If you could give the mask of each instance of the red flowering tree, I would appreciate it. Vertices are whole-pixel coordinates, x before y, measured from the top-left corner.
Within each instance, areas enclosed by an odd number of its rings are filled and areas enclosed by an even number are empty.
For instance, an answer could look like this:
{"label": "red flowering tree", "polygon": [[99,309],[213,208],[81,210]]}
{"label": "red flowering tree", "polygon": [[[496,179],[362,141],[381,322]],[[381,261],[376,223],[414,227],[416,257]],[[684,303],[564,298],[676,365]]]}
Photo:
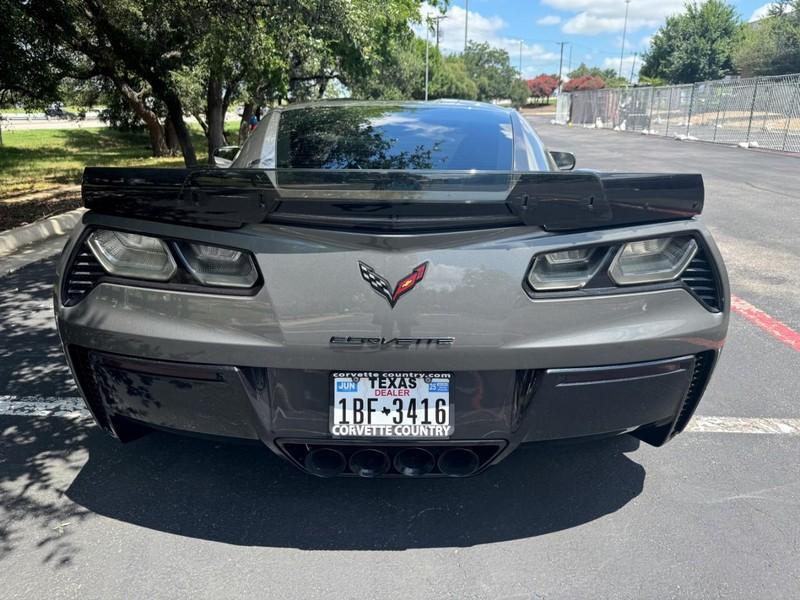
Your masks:
{"label": "red flowering tree", "polygon": [[564,84],[563,89],[566,92],[602,89],[606,86],[605,81],[599,77],[590,75],[586,75],[571,79],[571,80]]}
{"label": "red flowering tree", "polygon": [[549,102],[549,99],[558,86],[558,77],[555,75],[542,74],[532,79],[526,80],[531,96],[540,99],[540,103],[544,98],[544,102]]}

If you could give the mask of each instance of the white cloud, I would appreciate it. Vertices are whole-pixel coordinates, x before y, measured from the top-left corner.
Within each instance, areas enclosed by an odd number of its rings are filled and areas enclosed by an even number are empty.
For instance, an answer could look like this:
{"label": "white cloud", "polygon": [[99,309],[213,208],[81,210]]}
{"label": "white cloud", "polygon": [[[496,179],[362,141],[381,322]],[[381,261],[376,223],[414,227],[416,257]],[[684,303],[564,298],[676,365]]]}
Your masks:
{"label": "white cloud", "polygon": [[642,38],[639,43],[639,47],[645,50],[649,49],[653,39],[653,35],[649,35]]}
{"label": "white cloud", "polygon": [[[503,32],[509,25],[499,16],[485,16],[470,9],[469,13],[468,32],[470,41],[488,43],[494,47],[505,49],[509,54],[511,64],[517,67],[520,51],[520,40],[504,36]],[[458,6],[452,6],[447,10],[446,19],[440,20],[440,50],[446,54],[459,53],[464,50],[464,32],[466,11]],[[522,44],[523,71],[533,63],[548,63],[559,59],[559,54],[539,44]],[[423,19],[427,16],[434,17],[441,14],[439,10],[427,4],[423,4],[421,11]],[[416,36],[425,38],[425,25],[414,26]],[[435,43],[435,31],[433,29],[430,40]]]}
{"label": "white cloud", "polygon": [[[766,3],[755,10],[750,17],[749,22],[754,22],[762,19],[768,17],[770,8],[775,4],[773,3]],[[793,9],[789,6],[788,9],[790,11]]]}
{"label": "white cloud", "polygon": [[[634,56],[627,56],[623,58],[621,76],[628,80],[630,77],[632,65],[634,68],[634,73],[633,82],[637,81],[639,68],[641,67],[641,61],[639,57],[634,58]],[[604,69],[614,69],[614,71],[618,71],[620,66],[619,58],[612,58],[605,58],[602,65]],[[634,60],[636,60],[635,67],[633,64]]]}
{"label": "white cloud", "polygon": [[[590,35],[619,32],[623,30],[625,19],[625,3],[621,0],[541,0],[544,4],[560,10],[578,13],[563,24],[562,31],[569,34]],[[684,0],[632,0],[629,6],[627,29],[631,31],[647,27],[652,29],[662,24],[666,16],[682,11]]]}
{"label": "white cloud", "polygon": [[556,25],[561,23],[561,17],[554,15],[547,15],[537,20],[536,22],[538,25],[547,26]]}

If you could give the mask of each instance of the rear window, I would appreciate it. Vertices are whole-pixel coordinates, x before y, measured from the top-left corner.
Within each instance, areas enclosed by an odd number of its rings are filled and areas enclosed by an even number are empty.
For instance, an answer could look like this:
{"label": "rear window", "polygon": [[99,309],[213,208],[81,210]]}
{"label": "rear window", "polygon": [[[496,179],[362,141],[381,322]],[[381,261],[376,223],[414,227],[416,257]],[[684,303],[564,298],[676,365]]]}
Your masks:
{"label": "rear window", "polygon": [[278,128],[276,166],[280,168],[368,169],[512,170],[513,138],[510,117],[501,111],[448,106],[415,106],[368,105],[356,106],[315,107],[288,111],[281,114]]}

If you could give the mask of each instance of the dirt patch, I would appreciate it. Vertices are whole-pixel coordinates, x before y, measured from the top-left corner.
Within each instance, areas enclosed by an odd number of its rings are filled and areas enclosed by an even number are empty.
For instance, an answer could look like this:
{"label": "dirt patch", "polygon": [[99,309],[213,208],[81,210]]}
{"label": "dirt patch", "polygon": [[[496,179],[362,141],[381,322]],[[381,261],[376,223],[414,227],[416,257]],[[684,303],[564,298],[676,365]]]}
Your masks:
{"label": "dirt patch", "polygon": [[62,186],[54,189],[24,195],[20,194],[0,199],[0,231],[10,229],[77,208],[81,206],[80,186]]}

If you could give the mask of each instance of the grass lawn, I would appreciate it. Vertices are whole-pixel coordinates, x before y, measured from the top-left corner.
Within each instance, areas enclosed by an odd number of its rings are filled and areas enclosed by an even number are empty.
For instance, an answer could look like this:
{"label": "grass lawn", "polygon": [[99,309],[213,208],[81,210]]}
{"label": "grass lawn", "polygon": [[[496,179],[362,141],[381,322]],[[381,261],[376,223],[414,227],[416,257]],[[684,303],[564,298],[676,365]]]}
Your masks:
{"label": "grass lawn", "polygon": [[[0,147],[0,200],[28,192],[35,192],[61,185],[79,183],[84,168],[88,166],[147,166],[182,167],[183,157],[151,158],[147,134],[143,132],[120,132],[106,127],[102,128],[22,130],[3,132],[4,145]],[[199,128],[190,128],[199,162],[204,162],[206,158],[206,141]],[[229,138],[235,140],[238,123],[230,123],[227,127]]]}

